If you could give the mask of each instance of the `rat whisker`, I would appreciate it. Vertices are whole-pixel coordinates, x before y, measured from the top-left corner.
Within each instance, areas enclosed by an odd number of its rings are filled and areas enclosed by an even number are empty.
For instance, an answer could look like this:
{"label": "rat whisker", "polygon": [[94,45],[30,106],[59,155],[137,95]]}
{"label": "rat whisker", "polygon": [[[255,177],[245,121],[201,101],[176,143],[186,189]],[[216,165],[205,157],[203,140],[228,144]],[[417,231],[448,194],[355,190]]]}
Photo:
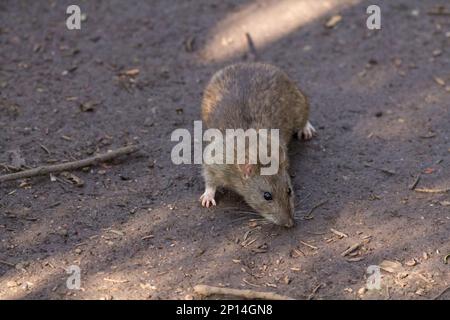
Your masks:
{"label": "rat whisker", "polygon": [[298,201],[298,202],[295,206],[296,208],[306,201],[309,197],[310,199],[311,193],[310,193],[305,196],[305,197]]}
{"label": "rat whisker", "polygon": [[260,216],[257,212],[247,211],[239,211],[239,213],[243,213],[248,214]]}
{"label": "rat whisker", "polygon": [[240,217],[235,219],[231,221],[232,223],[235,222],[245,220],[250,218],[246,216],[242,216],[244,217]]}

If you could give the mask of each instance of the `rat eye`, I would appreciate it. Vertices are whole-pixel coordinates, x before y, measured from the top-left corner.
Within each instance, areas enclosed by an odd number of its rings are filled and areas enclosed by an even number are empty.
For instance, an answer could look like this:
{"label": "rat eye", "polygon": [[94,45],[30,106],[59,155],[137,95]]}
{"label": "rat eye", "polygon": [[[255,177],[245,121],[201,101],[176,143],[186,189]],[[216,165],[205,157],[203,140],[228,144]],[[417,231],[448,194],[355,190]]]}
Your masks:
{"label": "rat eye", "polygon": [[292,191],[291,188],[288,188],[288,192],[287,190],[288,195],[291,195]]}
{"label": "rat eye", "polygon": [[272,194],[269,192],[264,192],[264,199],[268,201],[272,200]]}

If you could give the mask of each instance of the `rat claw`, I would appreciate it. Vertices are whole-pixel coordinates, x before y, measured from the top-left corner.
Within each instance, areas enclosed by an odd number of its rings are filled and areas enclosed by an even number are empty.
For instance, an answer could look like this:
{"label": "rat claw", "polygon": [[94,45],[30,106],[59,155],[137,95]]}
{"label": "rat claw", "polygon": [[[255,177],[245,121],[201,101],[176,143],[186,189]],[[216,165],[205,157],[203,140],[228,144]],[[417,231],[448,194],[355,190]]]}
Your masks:
{"label": "rat claw", "polygon": [[309,121],[308,120],[304,128],[300,131],[299,130],[299,134],[304,140],[308,140],[312,138],[316,133],[316,129],[313,127]]}
{"label": "rat claw", "polygon": [[214,198],[215,192],[214,192],[210,190],[206,190],[201,196],[200,198],[202,206],[208,208],[211,206],[216,206],[216,202]]}

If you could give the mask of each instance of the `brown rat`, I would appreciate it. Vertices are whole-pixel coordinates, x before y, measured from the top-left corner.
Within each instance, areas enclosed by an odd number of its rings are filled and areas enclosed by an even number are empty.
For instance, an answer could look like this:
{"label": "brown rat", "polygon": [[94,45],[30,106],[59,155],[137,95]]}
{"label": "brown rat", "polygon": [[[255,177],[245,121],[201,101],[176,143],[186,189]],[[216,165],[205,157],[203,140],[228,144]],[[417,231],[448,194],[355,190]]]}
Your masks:
{"label": "brown rat", "polygon": [[207,127],[219,129],[223,133],[228,129],[279,129],[280,143],[280,159],[277,175],[260,175],[261,163],[251,164],[203,164],[203,174],[205,181],[205,192],[200,198],[202,205],[208,207],[216,204],[214,197],[217,187],[224,187],[239,193],[251,207],[268,220],[278,225],[289,227],[294,226],[294,194],[288,168],[287,146],[295,133],[300,137],[310,139],[316,131],[308,121],[309,109],[307,98],[287,75],[277,67],[262,63],[238,63],[224,68],[214,75],[205,89],[202,105],[202,120]]}

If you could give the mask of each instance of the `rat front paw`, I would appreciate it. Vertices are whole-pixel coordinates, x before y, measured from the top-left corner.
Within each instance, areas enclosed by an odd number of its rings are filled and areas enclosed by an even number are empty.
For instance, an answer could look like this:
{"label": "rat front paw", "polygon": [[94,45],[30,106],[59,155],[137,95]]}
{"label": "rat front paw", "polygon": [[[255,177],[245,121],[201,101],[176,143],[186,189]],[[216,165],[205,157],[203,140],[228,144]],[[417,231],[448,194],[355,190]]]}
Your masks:
{"label": "rat front paw", "polygon": [[215,194],[215,191],[207,189],[201,196],[200,199],[202,206],[205,207],[209,208],[211,206],[216,206],[216,202],[214,198]]}
{"label": "rat front paw", "polygon": [[304,128],[298,133],[299,137],[301,137],[305,140],[309,140],[316,134],[316,130],[311,124],[308,120]]}

